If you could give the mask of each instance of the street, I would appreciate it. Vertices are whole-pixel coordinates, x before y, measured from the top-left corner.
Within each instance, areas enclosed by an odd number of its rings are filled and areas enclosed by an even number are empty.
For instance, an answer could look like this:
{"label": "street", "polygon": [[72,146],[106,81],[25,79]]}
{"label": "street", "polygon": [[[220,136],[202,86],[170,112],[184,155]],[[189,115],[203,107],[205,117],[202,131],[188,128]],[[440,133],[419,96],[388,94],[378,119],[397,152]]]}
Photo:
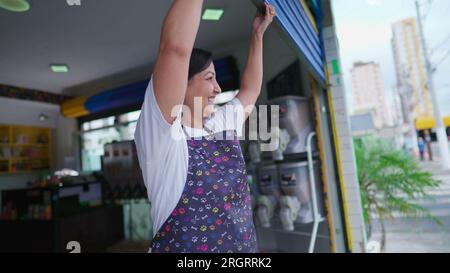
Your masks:
{"label": "street", "polygon": [[[389,253],[450,253],[450,171],[443,171],[438,162],[424,162],[419,164],[425,169],[429,171],[433,174],[435,178],[442,181],[441,189],[433,190],[428,192],[435,200],[419,200],[417,203],[430,210],[430,213],[442,221],[442,225],[437,224],[431,220],[424,218],[410,219],[399,216],[392,220],[386,221],[386,244],[384,252]],[[380,226],[378,221],[374,221],[373,227],[374,229],[372,239],[379,240],[380,236]]]}

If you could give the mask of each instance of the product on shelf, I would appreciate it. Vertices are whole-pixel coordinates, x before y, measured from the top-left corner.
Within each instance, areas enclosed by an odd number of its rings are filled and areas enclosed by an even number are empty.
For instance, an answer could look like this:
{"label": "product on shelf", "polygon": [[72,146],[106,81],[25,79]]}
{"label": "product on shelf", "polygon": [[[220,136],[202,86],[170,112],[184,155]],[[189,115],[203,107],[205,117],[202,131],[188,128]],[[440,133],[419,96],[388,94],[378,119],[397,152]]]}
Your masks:
{"label": "product on shelf", "polygon": [[0,135],[0,142],[1,144],[5,144],[9,143],[9,139],[8,135]]}
{"label": "product on shelf", "polygon": [[27,144],[29,143],[29,139],[27,135],[23,134],[21,134],[17,136],[16,141],[17,144]]}
{"label": "product on shelf", "polygon": [[0,219],[3,220],[16,220],[17,218],[17,209],[13,207],[13,204],[9,202],[3,208],[0,215]]}
{"label": "product on shelf", "polygon": [[37,139],[37,143],[42,144],[46,144],[48,143],[48,139],[47,135],[43,134],[39,135]]}
{"label": "product on shelf", "polygon": [[8,147],[1,147],[0,150],[0,158],[7,158],[11,157],[11,149]]}
{"label": "product on shelf", "polygon": [[47,170],[50,170],[51,154],[51,129],[47,128],[34,127],[30,126],[8,125],[0,125],[0,173],[6,173],[29,172]]}
{"label": "product on shelf", "polygon": [[7,172],[8,170],[8,161],[1,161],[0,159],[0,172]]}

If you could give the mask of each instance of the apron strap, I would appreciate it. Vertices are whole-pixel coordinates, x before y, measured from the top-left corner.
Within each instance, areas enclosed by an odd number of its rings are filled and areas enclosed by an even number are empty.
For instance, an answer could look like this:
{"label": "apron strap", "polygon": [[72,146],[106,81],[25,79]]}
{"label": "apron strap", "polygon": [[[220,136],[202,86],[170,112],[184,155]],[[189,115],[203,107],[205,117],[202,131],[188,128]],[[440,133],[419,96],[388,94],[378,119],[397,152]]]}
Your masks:
{"label": "apron strap", "polygon": [[[210,129],[204,126],[203,129],[205,131],[208,133],[206,136],[204,136],[207,140],[211,140],[214,139],[214,132]],[[185,126],[182,123],[181,125],[182,129],[185,134],[187,139],[190,139],[191,138],[187,131]]]}

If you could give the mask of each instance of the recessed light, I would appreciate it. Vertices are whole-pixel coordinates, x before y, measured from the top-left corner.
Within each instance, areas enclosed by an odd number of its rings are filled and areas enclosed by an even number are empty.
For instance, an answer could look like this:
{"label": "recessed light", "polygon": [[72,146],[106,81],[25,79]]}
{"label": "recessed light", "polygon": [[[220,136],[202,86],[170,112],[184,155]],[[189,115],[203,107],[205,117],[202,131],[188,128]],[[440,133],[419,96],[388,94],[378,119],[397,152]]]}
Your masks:
{"label": "recessed light", "polygon": [[42,121],[46,121],[48,118],[48,116],[44,114],[41,113],[39,116],[39,120]]}
{"label": "recessed light", "polygon": [[224,10],[222,9],[206,9],[203,14],[202,19],[205,20],[216,21],[220,20],[224,12]]}
{"label": "recessed light", "polygon": [[67,73],[69,71],[69,67],[67,65],[63,64],[53,64],[51,65],[50,65],[52,72],[59,73]]}
{"label": "recessed light", "polygon": [[30,8],[30,4],[25,0],[0,0],[0,8],[13,12],[25,12],[29,10]]}

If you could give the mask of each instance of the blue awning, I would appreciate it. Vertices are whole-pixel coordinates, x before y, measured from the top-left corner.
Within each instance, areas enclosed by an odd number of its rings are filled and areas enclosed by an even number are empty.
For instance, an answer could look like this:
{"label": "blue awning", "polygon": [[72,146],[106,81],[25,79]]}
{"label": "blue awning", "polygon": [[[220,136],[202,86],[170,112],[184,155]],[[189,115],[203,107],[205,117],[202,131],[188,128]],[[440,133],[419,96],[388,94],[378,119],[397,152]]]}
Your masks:
{"label": "blue awning", "polygon": [[[99,113],[125,107],[142,105],[149,82],[149,79],[104,91],[90,97],[80,97],[65,102],[62,106],[62,111],[66,117],[74,118],[96,113]],[[228,57],[220,59],[214,60],[216,68],[217,80],[223,91],[235,90],[239,89],[240,76],[236,61],[233,57]]]}
{"label": "blue awning", "polygon": [[300,1],[301,0],[265,0],[265,2],[274,6],[277,11],[277,20],[291,38],[303,56],[310,66],[312,71],[324,82],[325,80],[325,76],[322,45],[319,34],[315,30],[312,23]]}

